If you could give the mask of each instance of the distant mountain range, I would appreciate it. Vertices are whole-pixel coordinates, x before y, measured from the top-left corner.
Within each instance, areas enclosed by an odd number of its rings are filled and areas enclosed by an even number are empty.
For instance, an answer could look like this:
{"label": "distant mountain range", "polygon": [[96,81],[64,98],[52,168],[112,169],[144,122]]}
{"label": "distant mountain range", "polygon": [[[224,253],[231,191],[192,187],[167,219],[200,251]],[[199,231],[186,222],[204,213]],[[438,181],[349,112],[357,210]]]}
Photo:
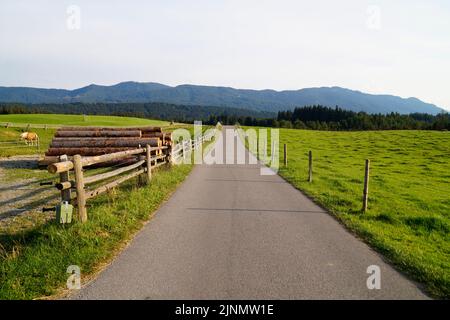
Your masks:
{"label": "distant mountain range", "polygon": [[92,85],[73,90],[32,88],[26,87],[0,87],[0,102],[39,103],[72,103],[76,102],[91,103],[129,103],[158,102],[187,105],[230,107],[259,111],[274,112],[310,105],[321,105],[331,107],[338,106],[344,109],[355,111],[364,111],[368,113],[384,113],[397,112],[402,114],[415,113],[422,113],[437,114],[443,110],[433,104],[427,103],[415,98],[403,98],[391,95],[374,95],[338,87],[307,88],[298,90],[277,91],[273,90],[258,90],[236,89],[228,87],[201,86],[195,85],[181,85],[173,87],[157,83],[123,82],[112,86]]}

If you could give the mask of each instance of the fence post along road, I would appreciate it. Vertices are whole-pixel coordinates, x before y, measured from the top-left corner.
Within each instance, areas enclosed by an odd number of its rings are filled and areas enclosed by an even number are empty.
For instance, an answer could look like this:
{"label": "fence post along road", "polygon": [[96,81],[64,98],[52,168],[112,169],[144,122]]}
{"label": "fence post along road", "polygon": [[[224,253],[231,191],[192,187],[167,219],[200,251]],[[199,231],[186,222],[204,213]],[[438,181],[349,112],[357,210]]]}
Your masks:
{"label": "fence post along road", "polygon": [[[84,157],[79,155],[75,155],[72,160],[50,164],[47,169],[51,173],[56,173],[60,174],[74,170],[74,174],[75,180],[69,181],[60,181],[56,186],[60,191],[75,189],[76,193],[76,198],[71,201],[76,205],[82,222],[87,221],[86,201],[116,187],[126,181],[147,172],[148,181],[151,177],[151,172],[152,168],[158,167],[168,162],[169,156],[168,154],[149,156],[152,151],[166,150],[167,146],[157,147],[153,147],[147,146],[146,148],[142,148],[107,154],[98,156]],[[83,169],[97,164],[102,164],[116,160],[120,160],[133,155],[137,155],[140,160],[135,163],[115,169],[111,165],[112,170],[102,173],[90,176],[85,176]],[[128,173],[127,175],[121,176],[115,180],[99,186],[92,190],[86,190],[85,186],[120,175],[124,173]]]}
{"label": "fence post along road", "polygon": [[[192,150],[197,150],[203,143],[212,139],[215,131],[210,131],[193,139],[185,139],[173,146],[170,142],[163,146],[157,140],[163,139],[171,142],[171,138],[167,140],[162,132],[153,132],[150,137],[143,137],[141,131],[122,128],[111,129],[85,127],[83,128],[63,128],[57,131],[47,154],[62,150],[63,151],[69,150],[73,153],[79,151],[90,154],[98,149],[106,150],[116,147],[129,147],[141,142],[152,142],[153,147],[149,144],[143,147],[93,156],[83,156],[75,153],[70,160],[66,154],[58,157],[61,161],[49,164],[47,168],[50,173],[59,174],[61,180],[54,185],[61,193],[61,202],[68,201],[77,207],[80,221],[85,222],[88,218],[86,201],[106,192],[131,179],[145,174],[148,183],[150,183],[153,169],[168,163],[178,164],[181,157],[189,156]],[[84,169],[94,166],[108,167],[108,171],[93,175],[86,175]],[[114,177],[118,178],[101,185],[97,185],[101,181],[107,180]],[[70,190],[75,190],[76,197],[70,200]],[[73,171],[74,180],[69,179],[69,171]],[[86,189],[93,184],[97,184],[94,189]],[[53,209],[48,207],[45,211]],[[63,136],[65,140],[60,140]],[[71,139],[75,137],[81,138]]]}
{"label": "fence post along road", "polygon": [[[224,127],[201,164],[195,166],[190,174],[165,204],[158,209],[149,223],[145,225],[122,253],[94,280],[72,295],[71,299],[426,299],[420,288],[393,268],[364,243],[350,233],[327,212],[278,175],[265,175],[261,167],[269,168],[245,148],[244,140],[240,139],[232,127]],[[195,138],[174,145],[173,158],[181,161],[184,153],[186,158],[203,139]],[[367,273],[374,265],[381,274],[381,287],[368,287],[368,280],[372,275]],[[244,151],[245,164],[238,160],[242,155],[239,149]]]}

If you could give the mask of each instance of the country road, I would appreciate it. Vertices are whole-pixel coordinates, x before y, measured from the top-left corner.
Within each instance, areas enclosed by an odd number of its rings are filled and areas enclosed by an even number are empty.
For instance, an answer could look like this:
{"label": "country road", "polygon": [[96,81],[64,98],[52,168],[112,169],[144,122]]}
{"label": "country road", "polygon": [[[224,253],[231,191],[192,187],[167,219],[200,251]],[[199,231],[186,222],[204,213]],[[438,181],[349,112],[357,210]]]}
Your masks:
{"label": "country road", "polygon": [[[188,178],[137,235],[127,248],[94,280],[72,295],[71,299],[428,299],[418,286],[387,264],[382,257],[350,233],[330,215],[277,175],[260,175],[260,165],[239,164],[196,165]],[[375,264],[381,268],[381,289],[368,290],[366,282],[368,277],[367,268]],[[215,144],[216,155],[230,156],[230,149],[224,148],[225,133]],[[237,148],[244,149],[240,140],[236,138]],[[246,153],[247,159],[253,156]]]}

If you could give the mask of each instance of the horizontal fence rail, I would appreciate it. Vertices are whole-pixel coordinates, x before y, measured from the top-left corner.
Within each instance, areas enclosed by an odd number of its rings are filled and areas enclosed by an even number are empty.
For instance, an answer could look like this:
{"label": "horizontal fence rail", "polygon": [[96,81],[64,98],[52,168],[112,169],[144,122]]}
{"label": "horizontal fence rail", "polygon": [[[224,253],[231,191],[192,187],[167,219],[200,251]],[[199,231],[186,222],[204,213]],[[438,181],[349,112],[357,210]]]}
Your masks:
{"label": "horizontal fence rail", "polygon": [[38,150],[39,152],[40,148],[40,144],[39,140],[28,141],[26,140],[21,140],[17,139],[19,140],[1,141],[0,144],[0,149],[22,148],[34,148]]}
{"label": "horizontal fence rail", "polygon": [[[61,192],[61,203],[70,203],[77,207],[80,220],[84,223],[88,218],[86,201],[115,188],[122,183],[136,177],[141,178],[145,173],[148,184],[151,180],[153,169],[168,163],[172,163],[176,164],[180,158],[185,158],[193,150],[197,150],[202,143],[213,140],[216,130],[209,130],[206,135],[200,136],[193,139],[184,140],[173,146],[150,146],[148,143],[145,148],[139,148],[111,153],[95,156],[87,156],[75,155],[71,157],[64,155],[58,157],[58,162],[50,163],[47,167],[48,172],[55,174],[59,174],[59,182],[53,185]],[[84,169],[96,165],[104,165],[106,164],[111,171],[86,176]],[[117,176],[117,179],[91,189],[87,185],[97,183]],[[132,157],[136,158],[131,164],[127,163],[113,165],[115,162],[128,160]],[[72,199],[71,192],[76,191],[76,196]],[[74,178],[72,181],[70,178],[71,171]]]}
{"label": "horizontal fence rail", "polygon": [[215,135],[218,125],[214,130],[208,131],[205,135],[199,136],[193,139],[183,140],[175,145],[173,146],[171,155],[173,163],[178,163],[180,160],[185,159],[189,155],[192,150],[198,150],[199,146],[204,143],[212,140]]}
{"label": "horizontal fence rail", "polygon": [[40,124],[22,123],[6,122],[0,122],[0,127],[9,128],[17,128],[36,129],[56,129],[62,127],[63,125],[42,124]]}
{"label": "horizontal fence rail", "polygon": [[[89,156],[83,157],[79,155],[74,155],[70,161],[66,155],[60,156],[60,162],[49,164],[47,169],[51,173],[56,173],[60,174],[60,182],[55,184],[56,188],[61,191],[61,202],[65,201],[70,202],[76,206],[81,220],[83,222],[87,221],[86,199],[87,200],[106,192],[114,188],[120,184],[135,177],[139,177],[143,174],[147,173],[147,184],[151,179],[151,171],[155,168],[170,162],[170,153],[167,146],[153,147],[148,145],[144,148],[140,148],[119,152],[96,156]],[[130,156],[136,156],[137,162],[117,168],[114,166],[109,167],[111,171],[105,172],[90,176],[85,176],[84,168],[98,164],[108,163],[112,161],[119,161]],[[98,186],[94,189],[87,189],[86,185],[97,183],[117,176],[118,178],[103,185]],[[76,191],[76,197],[72,199],[70,193],[71,189]],[[70,180],[69,172],[73,171],[74,180]],[[160,150],[163,154],[157,154]],[[125,175],[121,174],[128,173]]]}

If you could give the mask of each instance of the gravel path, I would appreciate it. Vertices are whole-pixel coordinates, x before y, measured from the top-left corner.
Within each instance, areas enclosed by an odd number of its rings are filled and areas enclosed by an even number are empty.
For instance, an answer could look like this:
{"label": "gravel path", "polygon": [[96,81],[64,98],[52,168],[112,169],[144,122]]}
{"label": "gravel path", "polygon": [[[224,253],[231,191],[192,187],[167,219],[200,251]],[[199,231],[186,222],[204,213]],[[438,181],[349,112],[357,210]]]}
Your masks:
{"label": "gravel path", "polygon": [[[41,211],[43,205],[52,200],[56,194],[53,188],[39,186],[42,179],[33,177],[27,178],[33,175],[34,170],[36,170],[36,176],[42,173],[38,168],[38,156],[32,155],[29,156],[16,156],[5,158],[0,158],[0,224],[7,223],[12,219],[20,216],[27,215]],[[25,169],[26,178],[19,178],[12,179],[8,178],[8,170],[14,170],[16,169]]]}

